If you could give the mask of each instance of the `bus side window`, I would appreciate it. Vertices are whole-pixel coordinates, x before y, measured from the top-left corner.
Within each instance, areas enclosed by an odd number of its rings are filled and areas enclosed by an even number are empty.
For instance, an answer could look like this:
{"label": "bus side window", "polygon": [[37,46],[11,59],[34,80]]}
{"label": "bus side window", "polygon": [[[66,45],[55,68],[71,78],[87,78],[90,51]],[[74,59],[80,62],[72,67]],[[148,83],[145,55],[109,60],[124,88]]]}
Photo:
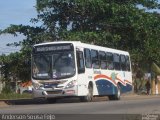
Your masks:
{"label": "bus side window", "polygon": [[91,50],[91,52],[92,64],[93,68],[98,69],[100,68],[99,61],[98,51],[96,50]]}
{"label": "bus side window", "polygon": [[106,57],[106,53],[103,51],[99,51],[100,65],[102,70],[103,69],[107,69],[107,64]]}
{"label": "bus side window", "polygon": [[130,65],[130,61],[129,56],[126,56],[126,71],[130,71],[131,70]]}
{"label": "bus side window", "polygon": [[114,61],[114,66],[115,70],[120,70],[120,58],[119,54],[115,54],[113,55]]}
{"label": "bus side window", "polygon": [[125,55],[120,55],[121,68],[122,71],[126,71],[126,59]]}
{"label": "bus side window", "polygon": [[85,71],[84,60],[83,56],[83,52],[81,51],[77,51],[77,61],[78,73],[81,74],[79,73],[84,73]]}
{"label": "bus side window", "polygon": [[85,60],[85,64],[86,68],[91,68],[92,67],[91,60],[91,54],[90,50],[85,48],[84,51]]}
{"label": "bus side window", "polygon": [[107,63],[107,67],[109,70],[113,70],[114,69],[113,60],[113,54],[109,52],[106,53]]}

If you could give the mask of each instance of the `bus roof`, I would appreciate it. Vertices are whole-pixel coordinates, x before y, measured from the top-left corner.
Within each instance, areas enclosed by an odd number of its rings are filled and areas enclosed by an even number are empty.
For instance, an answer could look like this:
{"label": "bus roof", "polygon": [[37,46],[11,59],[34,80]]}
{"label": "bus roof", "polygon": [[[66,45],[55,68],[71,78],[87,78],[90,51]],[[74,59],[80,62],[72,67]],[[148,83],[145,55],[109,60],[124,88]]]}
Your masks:
{"label": "bus roof", "polygon": [[116,53],[121,54],[129,55],[129,52],[121,50],[111,48],[95,45],[91,44],[83,43],[80,41],[57,41],[53,42],[49,42],[37,44],[33,45],[35,46],[48,45],[60,43],[71,43],[75,46],[83,48],[95,49],[96,50],[103,51],[112,52]]}
{"label": "bus roof", "polygon": [[47,42],[36,44],[34,46],[47,45],[60,43],[74,43],[72,44],[78,43],[82,43],[79,41],[55,41],[53,42]]}

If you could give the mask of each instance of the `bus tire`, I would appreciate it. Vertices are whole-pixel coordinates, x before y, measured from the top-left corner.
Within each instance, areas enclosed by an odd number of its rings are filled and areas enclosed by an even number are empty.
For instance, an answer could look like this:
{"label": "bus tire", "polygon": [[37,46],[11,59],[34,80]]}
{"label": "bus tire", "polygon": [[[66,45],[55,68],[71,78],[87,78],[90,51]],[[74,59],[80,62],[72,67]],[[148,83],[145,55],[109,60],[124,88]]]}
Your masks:
{"label": "bus tire", "polygon": [[91,102],[93,99],[93,86],[90,84],[89,83],[88,90],[88,94],[85,96],[81,96],[80,99],[81,102]]}
{"label": "bus tire", "polygon": [[57,99],[55,98],[47,98],[46,101],[47,99],[47,103],[56,103]]}
{"label": "bus tire", "polygon": [[121,95],[121,91],[119,85],[117,85],[117,93],[114,95],[110,95],[108,96],[109,100],[120,100]]}

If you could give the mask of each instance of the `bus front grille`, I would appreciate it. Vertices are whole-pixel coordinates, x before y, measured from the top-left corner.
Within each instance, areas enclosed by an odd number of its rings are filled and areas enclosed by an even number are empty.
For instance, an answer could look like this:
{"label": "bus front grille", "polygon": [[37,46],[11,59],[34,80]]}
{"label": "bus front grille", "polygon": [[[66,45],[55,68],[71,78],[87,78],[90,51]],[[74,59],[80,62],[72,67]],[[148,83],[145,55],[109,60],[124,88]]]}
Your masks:
{"label": "bus front grille", "polygon": [[49,94],[62,94],[62,90],[59,90],[55,91],[46,91],[48,95]]}

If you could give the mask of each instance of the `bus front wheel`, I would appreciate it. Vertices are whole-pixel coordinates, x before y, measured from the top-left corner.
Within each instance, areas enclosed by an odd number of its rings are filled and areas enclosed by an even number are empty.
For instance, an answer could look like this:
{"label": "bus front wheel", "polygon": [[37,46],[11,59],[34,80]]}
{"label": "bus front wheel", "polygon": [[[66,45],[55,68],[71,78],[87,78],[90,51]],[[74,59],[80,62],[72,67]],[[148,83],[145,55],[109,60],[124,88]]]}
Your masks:
{"label": "bus front wheel", "polygon": [[81,102],[91,102],[93,99],[93,88],[90,84],[88,87],[88,94],[85,96],[81,96],[80,99]]}

